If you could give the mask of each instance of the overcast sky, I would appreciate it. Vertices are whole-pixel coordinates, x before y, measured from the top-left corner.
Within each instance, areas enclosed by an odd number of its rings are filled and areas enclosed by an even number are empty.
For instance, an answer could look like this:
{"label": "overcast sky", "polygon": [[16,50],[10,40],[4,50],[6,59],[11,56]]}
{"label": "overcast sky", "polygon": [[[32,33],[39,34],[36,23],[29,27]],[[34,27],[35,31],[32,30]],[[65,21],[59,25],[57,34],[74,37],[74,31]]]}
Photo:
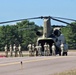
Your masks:
{"label": "overcast sky", "polygon": [[[53,16],[57,16],[69,18],[76,19],[76,0],[0,0],[0,22],[3,21],[12,20],[17,19],[21,19],[34,17],[43,16],[50,16],[48,15]],[[33,21],[38,25],[42,25],[43,24],[43,20],[31,20]],[[52,21],[52,24],[62,24],[64,23],[60,23],[58,22]]]}

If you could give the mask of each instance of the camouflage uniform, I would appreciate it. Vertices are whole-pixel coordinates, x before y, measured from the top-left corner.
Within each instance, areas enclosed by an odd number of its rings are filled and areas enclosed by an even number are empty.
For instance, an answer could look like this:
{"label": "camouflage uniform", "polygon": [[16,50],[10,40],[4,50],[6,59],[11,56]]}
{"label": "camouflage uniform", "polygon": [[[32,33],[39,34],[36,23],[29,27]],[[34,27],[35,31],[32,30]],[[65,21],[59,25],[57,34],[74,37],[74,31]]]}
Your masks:
{"label": "camouflage uniform", "polygon": [[22,52],[20,44],[19,45],[18,49],[19,51],[19,56],[22,56]]}
{"label": "camouflage uniform", "polygon": [[64,48],[64,44],[63,43],[60,45],[61,53],[63,55]]}
{"label": "camouflage uniform", "polygon": [[15,57],[17,57],[17,53],[16,46],[14,43],[13,49],[15,54]]}
{"label": "camouflage uniform", "polygon": [[56,48],[54,43],[53,42],[52,49],[52,55],[56,55]]}
{"label": "camouflage uniform", "polygon": [[32,56],[32,45],[30,43],[28,46],[29,54],[29,56]]}
{"label": "camouflage uniform", "polygon": [[8,49],[6,44],[5,46],[5,54],[7,58],[8,56]]}
{"label": "camouflage uniform", "polygon": [[10,44],[10,56],[13,56],[12,47]]}
{"label": "camouflage uniform", "polygon": [[47,54],[49,57],[50,53],[50,45],[48,44]]}
{"label": "camouflage uniform", "polygon": [[46,42],[44,45],[44,56],[47,56],[48,44]]}
{"label": "camouflage uniform", "polygon": [[38,55],[42,56],[40,55],[42,54],[41,51],[42,47],[41,44],[39,44],[38,49]]}
{"label": "camouflage uniform", "polygon": [[35,50],[34,44],[32,44],[32,56],[34,56],[34,48]]}

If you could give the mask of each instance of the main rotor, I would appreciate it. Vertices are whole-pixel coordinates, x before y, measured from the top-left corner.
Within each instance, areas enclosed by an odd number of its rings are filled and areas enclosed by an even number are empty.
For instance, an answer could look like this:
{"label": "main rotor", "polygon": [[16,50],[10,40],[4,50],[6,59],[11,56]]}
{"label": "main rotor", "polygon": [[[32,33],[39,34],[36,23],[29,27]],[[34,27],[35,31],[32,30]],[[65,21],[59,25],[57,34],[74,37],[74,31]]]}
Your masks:
{"label": "main rotor", "polygon": [[24,19],[12,20],[1,22],[0,23],[1,24],[9,23],[14,22],[22,21],[26,20],[39,19],[49,19],[57,21],[63,23],[72,25],[69,23],[62,20],[65,20],[76,21],[76,20],[72,19],[59,17],[47,16],[42,16],[38,17],[28,18]]}

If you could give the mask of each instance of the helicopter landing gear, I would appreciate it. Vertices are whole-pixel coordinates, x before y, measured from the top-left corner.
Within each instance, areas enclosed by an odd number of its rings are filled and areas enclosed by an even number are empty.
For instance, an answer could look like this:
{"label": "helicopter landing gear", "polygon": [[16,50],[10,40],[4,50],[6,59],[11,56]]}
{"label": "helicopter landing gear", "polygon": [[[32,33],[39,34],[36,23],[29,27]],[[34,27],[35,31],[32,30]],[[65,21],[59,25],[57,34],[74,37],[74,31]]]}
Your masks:
{"label": "helicopter landing gear", "polygon": [[66,56],[65,55],[67,56],[67,52],[63,52],[62,56]]}

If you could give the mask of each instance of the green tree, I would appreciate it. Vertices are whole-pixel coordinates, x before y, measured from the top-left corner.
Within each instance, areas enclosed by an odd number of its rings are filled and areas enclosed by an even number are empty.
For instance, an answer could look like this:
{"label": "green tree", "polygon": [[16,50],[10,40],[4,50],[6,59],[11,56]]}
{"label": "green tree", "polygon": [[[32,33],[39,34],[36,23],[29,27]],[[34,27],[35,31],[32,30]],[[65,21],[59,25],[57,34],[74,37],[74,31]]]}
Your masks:
{"label": "green tree", "polygon": [[62,27],[62,33],[65,35],[66,41],[68,44],[70,49],[73,48],[71,49],[76,49],[76,22],[75,22],[71,23],[72,24],[65,26],[67,27]]}
{"label": "green tree", "polygon": [[71,48],[72,48],[76,49],[76,22],[72,22],[74,23],[71,23],[70,28],[71,28],[69,36],[70,41],[69,42],[71,46]]}

